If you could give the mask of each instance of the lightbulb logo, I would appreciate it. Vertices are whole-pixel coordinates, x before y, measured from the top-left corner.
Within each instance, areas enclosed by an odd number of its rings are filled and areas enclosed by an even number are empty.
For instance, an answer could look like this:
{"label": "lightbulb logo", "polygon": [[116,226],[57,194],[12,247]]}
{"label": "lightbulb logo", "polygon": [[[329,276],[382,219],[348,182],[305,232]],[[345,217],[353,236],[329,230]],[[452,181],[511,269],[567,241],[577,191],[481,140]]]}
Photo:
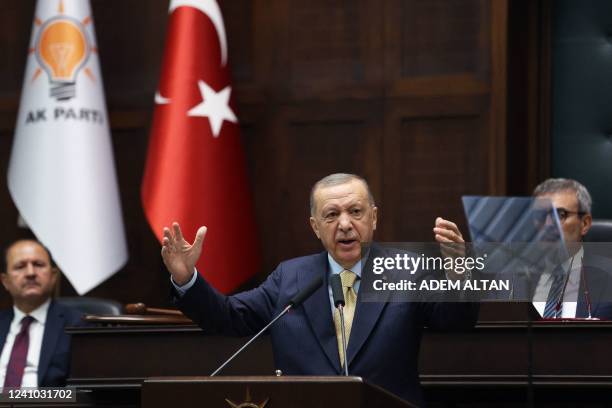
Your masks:
{"label": "lightbulb logo", "polygon": [[[35,22],[37,29],[35,37],[34,48],[29,51],[34,52],[39,63],[39,66],[34,74],[33,81],[37,78],[43,70],[48,74],[51,87],[50,92],[51,97],[63,101],[71,99],[75,96],[77,77],[86,64],[91,53],[97,51],[90,41],[85,27],[92,22],[88,15],[83,21],[64,15],[63,1],[60,0],[58,6],[58,14],[49,18],[44,22],[36,17]],[[89,68],[85,68],[85,72],[91,79],[95,80],[93,74]]]}

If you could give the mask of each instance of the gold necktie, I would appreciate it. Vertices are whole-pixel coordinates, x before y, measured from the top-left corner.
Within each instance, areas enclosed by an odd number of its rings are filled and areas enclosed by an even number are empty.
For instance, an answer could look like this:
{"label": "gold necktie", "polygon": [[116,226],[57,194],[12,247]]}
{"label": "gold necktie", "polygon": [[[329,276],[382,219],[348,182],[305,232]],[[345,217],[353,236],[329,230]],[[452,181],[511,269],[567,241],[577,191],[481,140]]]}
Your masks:
{"label": "gold necktie", "polygon": [[[349,270],[344,270],[340,273],[345,301],[344,312],[345,327],[347,343],[348,346],[357,300],[357,296],[353,286],[357,278],[356,274]],[[336,309],[334,313],[334,320],[338,345],[340,360],[342,367],[344,364],[344,353],[342,341],[341,324],[339,311]]]}

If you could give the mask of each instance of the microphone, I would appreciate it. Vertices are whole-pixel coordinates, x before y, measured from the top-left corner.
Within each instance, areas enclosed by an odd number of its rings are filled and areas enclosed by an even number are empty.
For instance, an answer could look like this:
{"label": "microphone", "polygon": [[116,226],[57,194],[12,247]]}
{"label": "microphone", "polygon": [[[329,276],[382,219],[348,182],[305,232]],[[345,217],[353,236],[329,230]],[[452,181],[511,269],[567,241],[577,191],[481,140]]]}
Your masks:
{"label": "microphone", "polygon": [[271,321],[256,334],[211,374],[211,377],[216,375],[228,364],[253,342],[261,335],[272,325],[289,311],[299,306],[317,290],[323,283],[323,276],[318,276],[294,296],[289,301],[286,307]]}
{"label": "microphone", "polygon": [[345,305],[345,301],[342,288],[342,283],[339,274],[333,274],[330,279],[331,289],[332,287],[332,293],[334,305],[337,308]]}
{"label": "microphone", "polygon": [[334,306],[338,309],[340,318],[341,328],[341,334],[342,344],[344,355],[344,372],[345,376],[348,376],[347,351],[347,346],[345,324],[343,309],[345,305],[345,301],[342,287],[342,283],[341,278],[339,274],[333,274],[330,278],[331,287]]}

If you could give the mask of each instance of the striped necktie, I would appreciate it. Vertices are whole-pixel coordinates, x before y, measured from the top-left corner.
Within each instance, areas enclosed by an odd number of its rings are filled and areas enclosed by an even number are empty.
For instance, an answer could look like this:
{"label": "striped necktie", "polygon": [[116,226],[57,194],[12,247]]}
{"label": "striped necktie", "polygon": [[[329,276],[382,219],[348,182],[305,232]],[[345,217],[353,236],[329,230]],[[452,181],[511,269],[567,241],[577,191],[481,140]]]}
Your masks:
{"label": "striped necktie", "polygon": [[29,328],[34,319],[32,316],[26,315],[21,322],[21,328],[15,339],[8,364],[5,377],[4,388],[17,388],[21,386],[24,371],[26,364],[29,345]]}
{"label": "striped necktie", "polygon": [[560,264],[554,270],[551,277],[553,280],[548,296],[543,315],[544,318],[556,318],[561,317],[563,304],[562,300],[565,281],[565,272]]}
{"label": "striped necktie", "polygon": [[[357,296],[353,287],[357,278],[356,274],[349,270],[343,270],[340,274],[345,301],[344,312],[345,327],[347,343],[347,345],[349,341],[357,300]],[[345,357],[344,356],[344,351],[342,341],[341,324],[339,311],[336,309],[334,313],[334,321],[336,330],[336,334],[341,365],[344,366]]]}

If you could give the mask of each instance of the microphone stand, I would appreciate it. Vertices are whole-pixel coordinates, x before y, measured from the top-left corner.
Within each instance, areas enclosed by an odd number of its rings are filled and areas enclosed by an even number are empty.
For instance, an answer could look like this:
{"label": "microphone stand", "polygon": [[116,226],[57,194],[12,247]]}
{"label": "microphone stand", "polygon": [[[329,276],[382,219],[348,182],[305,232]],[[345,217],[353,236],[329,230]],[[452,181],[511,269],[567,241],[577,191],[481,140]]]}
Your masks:
{"label": "microphone stand", "polygon": [[348,372],[347,355],[347,346],[345,326],[345,322],[343,308],[343,306],[344,305],[340,304],[336,307],[339,311],[340,320],[341,326],[341,334],[342,342],[344,357],[344,374],[345,376],[349,376]]}
{"label": "microphone stand", "polygon": [[584,258],[582,258],[581,261],[581,268],[580,273],[581,277],[584,287],[584,293],[587,310],[587,315],[586,320],[600,320],[600,319],[592,316],[592,304],[589,291],[585,273],[584,266]]}
{"label": "microphone stand", "polygon": [[294,305],[290,304],[271,321],[254,336],[238,350],[228,359],[210,375],[211,377],[217,374],[228,364],[245,349],[262,334],[273,324],[279,319],[287,313]]}
{"label": "microphone stand", "polygon": [[528,303],[527,312],[527,407],[534,408],[534,398],[533,375],[533,319],[531,313],[531,309],[533,300],[531,274],[528,275],[527,282],[527,289],[529,297],[532,301]]}
{"label": "microphone stand", "polygon": [[322,276],[318,276],[293,297],[289,301],[288,305],[271,321],[265,326],[245,344],[211,374],[211,377],[217,374],[230,362],[272,325],[292,309],[298,307],[318,289],[322,285],[323,281]]}

